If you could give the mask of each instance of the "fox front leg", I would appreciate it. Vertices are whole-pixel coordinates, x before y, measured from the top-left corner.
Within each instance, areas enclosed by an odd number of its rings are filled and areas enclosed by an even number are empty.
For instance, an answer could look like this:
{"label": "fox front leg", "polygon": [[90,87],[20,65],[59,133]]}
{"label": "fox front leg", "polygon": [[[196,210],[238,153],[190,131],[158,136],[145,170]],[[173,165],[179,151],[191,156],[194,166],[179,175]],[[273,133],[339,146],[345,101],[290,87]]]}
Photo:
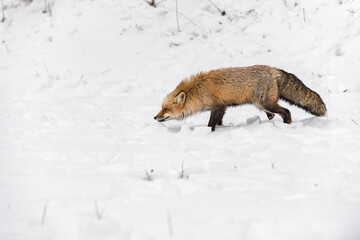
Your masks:
{"label": "fox front leg", "polygon": [[215,131],[215,128],[217,124],[220,125],[222,125],[222,120],[225,113],[226,108],[223,106],[218,106],[211,110],[211,113],[209,121],[208,126],[211,127],[211,131]]}

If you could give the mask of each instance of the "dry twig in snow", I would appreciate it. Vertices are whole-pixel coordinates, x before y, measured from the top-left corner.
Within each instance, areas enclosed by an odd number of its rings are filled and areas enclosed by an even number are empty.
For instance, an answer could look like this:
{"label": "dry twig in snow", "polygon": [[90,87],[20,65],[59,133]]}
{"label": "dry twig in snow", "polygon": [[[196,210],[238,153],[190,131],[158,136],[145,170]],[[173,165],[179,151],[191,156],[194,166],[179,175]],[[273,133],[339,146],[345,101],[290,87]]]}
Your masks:
{"label": "dry twig in snow", "polygon": [[225,10],[222,10],[215,5],[211,0],[208,1],[220,12],[222,16],[226,15],[226,14]]}
{"label": "dry twig in snow", "polygon": [[4,0],[1,0],[2,6],[2,12],[3,16],[1,22],[4,22],[5,20],[5,12],[4,11],[5,7],[3,1]]}
{"label": "dry twig in snow", "polygon": [[176,14],[177,26],[178,32],[180,32],[179,21],[178,14],[179,16],[178,9],[178,1],[176,0]]}

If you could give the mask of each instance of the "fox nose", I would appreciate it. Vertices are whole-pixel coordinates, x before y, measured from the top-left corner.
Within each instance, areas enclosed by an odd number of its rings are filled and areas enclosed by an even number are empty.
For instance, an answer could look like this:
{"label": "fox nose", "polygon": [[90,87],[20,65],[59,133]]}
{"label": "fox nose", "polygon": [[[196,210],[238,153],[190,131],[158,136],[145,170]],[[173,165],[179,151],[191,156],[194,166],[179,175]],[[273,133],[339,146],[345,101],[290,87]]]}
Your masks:
{"label": "fox nose", "polygon": [[155,121],[157,117],[155,115],[154,119]]}

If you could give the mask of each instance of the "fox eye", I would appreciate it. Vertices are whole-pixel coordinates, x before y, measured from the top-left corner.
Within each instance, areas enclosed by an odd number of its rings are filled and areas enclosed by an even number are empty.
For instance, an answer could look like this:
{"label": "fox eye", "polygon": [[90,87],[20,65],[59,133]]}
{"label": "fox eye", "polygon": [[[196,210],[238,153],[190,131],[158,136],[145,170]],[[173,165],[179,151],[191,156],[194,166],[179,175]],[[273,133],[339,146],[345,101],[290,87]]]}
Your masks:
{"label": "fox eye", "polygon": [[170,110],[168,108],[164,108],[163,110],[164,112]]}

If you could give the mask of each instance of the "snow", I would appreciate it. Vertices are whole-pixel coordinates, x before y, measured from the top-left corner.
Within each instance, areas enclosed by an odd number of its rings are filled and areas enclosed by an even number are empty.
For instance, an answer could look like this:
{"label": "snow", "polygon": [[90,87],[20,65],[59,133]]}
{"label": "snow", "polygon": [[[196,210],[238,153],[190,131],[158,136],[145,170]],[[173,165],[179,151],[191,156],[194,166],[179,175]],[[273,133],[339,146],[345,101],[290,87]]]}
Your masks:
{"label": "snow", "polygon": [[[178,0],[180,33],[177,29],[175,1],[161,1],[155,9],[141,0],[47,0],[53,11],[44,13],[44,1],[33,2],[4,0],[6,21],[0,24],[0,240],[41,239],[198,239],[343,239],[360,240],[360,99],[359,67],[360,59],[360,5],[358,1],[345,0],[333,1],[265,1],[213,1],[227,14],[223,15],[207,0]],[[219,126],[214,133],[206,126],[210,113],[201,113],[182,121],[159,123],[151,119],[160,109],[163,98],[183,79],[197,72],[223,67],[246,66],[254,64],[267,64],[295,74],[308,86],[320,94],[328,109],[329,118],[317,118],[296,107],[281,103],[292,112],[293,123],[286,126],[278,115],[270,122],[264,113],[251,105],[228,109],[224,118],[224,126]]]}

